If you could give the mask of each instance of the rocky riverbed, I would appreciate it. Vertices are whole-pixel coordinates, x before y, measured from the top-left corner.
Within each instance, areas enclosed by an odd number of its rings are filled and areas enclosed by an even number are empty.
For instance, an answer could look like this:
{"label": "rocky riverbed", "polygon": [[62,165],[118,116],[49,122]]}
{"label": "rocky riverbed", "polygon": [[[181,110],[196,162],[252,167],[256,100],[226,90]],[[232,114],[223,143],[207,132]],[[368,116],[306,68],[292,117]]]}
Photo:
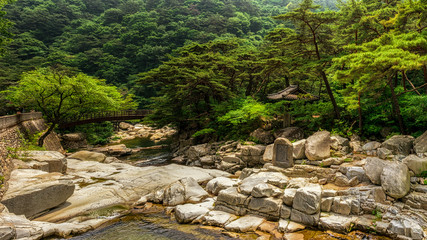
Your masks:
{"label": "rocky riverbed", "polygon": [[[166,214],[179,223],[186,224],[200,224],[220,229],[220,232],[253,233],[261,239],[328,239],[365,239],[368,232],[400,239],[425,239],[427,226],[427,187],[422,174],[427,171],[425,147],[427,132],[417,139],[407,136],[395,136],[384,142],[363,142],[359,139],[347,139],[324,132],[319,132],[305,139],[300,139],[305,135],[297,129],[284,129],[279,136],[267,137],[260,135],[259,139],[273,140],[274,144],[257,144],[249,142],[224,142],[196,145],[188,145],[191,141],[176,141],[173,161],[178,164],[138,167],[118,159],[136,151],[123,145],[110,146],[82,151],[66,156],[56,152],[22,152],[19,160],[15,160],[15,169],[12,173],[9,189],[2,201],[6,207],[0,215],[0,239],[37,239],[53,236],[65,237],[89,231],[127,214],[149,209],[162,203]],[[122,130],[117,134],[126,139],[136,136],[153,137],[161,141],[172,135],[173,130],[155,130],[139,125],[121,124]],[[312,232],[314,228],[332,232]],[[372,239],[383,239],[372,235],[368,235]],[[259,130],[255,135],[266,133]]]}

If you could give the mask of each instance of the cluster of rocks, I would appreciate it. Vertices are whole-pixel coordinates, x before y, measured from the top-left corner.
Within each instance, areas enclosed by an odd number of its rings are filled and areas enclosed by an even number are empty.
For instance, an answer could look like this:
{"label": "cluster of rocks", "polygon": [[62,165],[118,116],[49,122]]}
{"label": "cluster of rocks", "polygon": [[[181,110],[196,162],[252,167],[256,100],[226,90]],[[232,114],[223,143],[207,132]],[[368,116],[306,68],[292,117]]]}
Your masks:
{"label": "cluster of rocks", "polygon": [[[217,196],[214,208],[202,211],[204,216],[197,216],[183,222],[193,221],[202,222],[213,211],[220,211],[238,216],[255,215],[266,220],[282,222],[282,228],[290,220],[297,223],[345,233],[351,229],[359,229],[363,231],[372,231],[393,237],[416,239],[422,239],[426,236],[423,231],[427,226],[427,190],[425,174],[427,170],[427,131],[417,139],[406,135],[396,135],[381,143],[374,141],[362,141],[357,135],[349,139],[333,135],[326,131],[317,132],[306,139],[300,139],[304,136],[295,128],[285,129],[275,136],[270,132],[259,129],[253,133],[261,142],[274,144],[264,145],[252,143],[226,142],[201,144],[180,149],[175,153],[174,161],[184,164],[208,168],[216,168],[232,173],[241,174],[239,179],[213,180],[206,187],[208,192]],[[176,213],[176,217],[180,219],[186,214]],[[225,213],[214,212],[214,215],[226,216]],[[259,169],[249,169],[252,167],[262,167]],[[228,225],[217,223],[223,227]],[[292,139],[293,143],[284,137]],[[182,208],[175,208],[180,212]]]}
{"label": "cluster of rocks", "polygon": [[113,139],[117,138],[117,141],[124,140],[133,139],[138,137],[141,138],[148,138],[154,142],[158,142],[165,141],[177,133],[175,129],[168,126],[159,129],[152,127],[146,125],[138,124],[133,125],[122,121],[119,125],[119,131],[111,138]]}
{"label": "cluster of rocks", "polygon": [[[137,138],[149,138],[151,141],[158,142],[166,141],[177,133],[175,129],[168,126],[159,129],[145,125],[141,124],[137,124],[133,125],[122,121],[119,125],[119,130],[112,137],[110,143],[115,144],[119,143],[123,140],[129,140]],[[89,147],[86,138],[85,134],[81,133],[70,133],[61,135],[61,143],[65,149],[81,149]],[[111,155],[126,155],[132,153],[132,149],[121,149],[121,147],[116,147],[116,149],[111,150],[105,148],[94,149],[94,151],[99,151],[107,153]],[[110,149],[113,147],[110,145]]]}
{"label": "cluster of rocks", "polygon": [[179,223],[200,223],[224,228],[229,231],[243,232],[259,230],[267,232],[279,239],[284,235],[309,227],[313,227],[343,233],[347,233],[355,229],[367,232],[375,232],[379,234],[401,239],[423,239],[427,236],[423,230],[427,225],[425,208],[413,209],[400,202],[395,202],[386,195],[381,186],[367,185],[339,190],[325,188],[307,178],[290,178],[283,173],[271,170],[271,165],[267,164],[266,168],[256,169],[245,168],[240,174],[239,178],[220,177],[210,180],[204,189],[191,178],[184,178],[155,193],[150,194],[141,198],[138,204],[142,204],[147,201],[162,203],[167,206],[172,206],[170,211]]}

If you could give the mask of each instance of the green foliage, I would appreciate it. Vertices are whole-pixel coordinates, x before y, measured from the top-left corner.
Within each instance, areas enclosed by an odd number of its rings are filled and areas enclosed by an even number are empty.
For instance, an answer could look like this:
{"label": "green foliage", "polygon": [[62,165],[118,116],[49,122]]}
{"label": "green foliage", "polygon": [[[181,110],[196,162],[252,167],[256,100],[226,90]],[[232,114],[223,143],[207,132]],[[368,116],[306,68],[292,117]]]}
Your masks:
{"label": "green foliage", "polygon": [[201,130],[200,130],[196,132],[192,135],[192,138],[195,138],[208,135],[212,134],[216,132],[215,129],[210,128],[206,128]]}
{"label": "green foliage", "polygon": [[35,109],[42,112],[45,118],[51,123],[55,125],[59,124],[82,114],[100,111],[117,110],[126,108],[125,103],[116,87],[106,85],[104,81],[86,75],[81,73],[74,73],[66,70],[55,68],[41,68],[24,74],[17,85],[10,88],[4,92],[12,105],[16,107]]}
{"label": "green foliage", "polygon": [[418,176],[422,177],[427,178],[427,171],[424,171]]}
{"label": "green foliage", "polygon": [[20,146],[18,147],[8,147],[6,148],[8,155],[9,158],[16,159],[26,160],[25,156],[21,154],[19,154],[20,152],[31,151],[43,151],[47,150],[43,147],[38,146],[38,142],[37,142],[39,138],[43,133],[43,132],[32,134],[19,132],[19,136]]}
{"label": "green foliage", "polygon": [[382,219],[383,214],[382,211],[376,208],[376,210],[375,208],[372,212],[372,215],[376,216],[375,217],[375,221],[381,221]]}
{"label": "green foliage", "polygon": [[[250,97],[245,98],[236,98],[229,102],[224,102],[215,106],[214,109],[216,117],[216,124],[219,135],[228,138],[238,139],[247,137],[249,133],[258,128],[264,122],[270,121],[279,113],[274,110],[278,110],[273,105],[268,103],[266,104],[259,102]],[[257,139],[251,139],[249,140],[257,141]]]}
{"label": "green foliage", "polygon": [[110,122],[102,122],[104,123],[88,124],[78,126],[77,125],[73,131],[74,132],[80,132],[84,133],[89,144],[94,145],[104,145],[110,142],[111,135],[112,137],[114,133],[114,127],[112,123]]}

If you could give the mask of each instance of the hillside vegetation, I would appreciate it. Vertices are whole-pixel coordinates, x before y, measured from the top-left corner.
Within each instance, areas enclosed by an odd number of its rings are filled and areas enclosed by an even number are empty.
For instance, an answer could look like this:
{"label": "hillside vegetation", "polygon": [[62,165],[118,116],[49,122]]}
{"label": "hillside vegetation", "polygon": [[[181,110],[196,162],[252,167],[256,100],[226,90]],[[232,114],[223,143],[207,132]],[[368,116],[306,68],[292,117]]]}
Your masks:
{"label": "hillside vegetation", "polygon": [[[425,0],[401,1],[397,0],[299,1],[277,0],[84,0],[20,0],[5,7],[6,16],[14,25],[8,30],[15,35],[0,60],[0,90],[8,89],[21,79],[22,73],[44,67],[61,65],[71,70],[106,80],[106,83],[115,85],[124,97],[137,101],[140,108],[152,108],[154,113],[146,120],[158,125],[172,124],[186,130],[198,130],[198,135],[206,134],[219,138],[245,137],[250,132],[262,125],[276,126],[285,112],[290,112],[296,124],[310,131],[326,129],[345,135],[356,133],[380,137],[400,132],[418,135],[427,128],[427,29],[427,12]],[[320,97],[320,101],[310,102],[306,100],[271,102],[266,99],[266,95],[283,89],[292,84],[298,84],[302,89]],[[14,109],[3,107],[2,112],[10,112]]]}

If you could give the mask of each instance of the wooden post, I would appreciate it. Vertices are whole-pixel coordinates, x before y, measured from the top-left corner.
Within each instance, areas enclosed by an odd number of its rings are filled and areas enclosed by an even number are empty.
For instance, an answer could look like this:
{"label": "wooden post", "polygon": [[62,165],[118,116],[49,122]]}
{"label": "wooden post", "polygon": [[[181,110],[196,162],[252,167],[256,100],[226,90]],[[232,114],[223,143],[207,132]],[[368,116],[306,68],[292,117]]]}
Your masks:
{"label": "wooden post", "polygon": [[284,113],[283,127],[286,128],[291,126],[291,115],[287,112]]}

